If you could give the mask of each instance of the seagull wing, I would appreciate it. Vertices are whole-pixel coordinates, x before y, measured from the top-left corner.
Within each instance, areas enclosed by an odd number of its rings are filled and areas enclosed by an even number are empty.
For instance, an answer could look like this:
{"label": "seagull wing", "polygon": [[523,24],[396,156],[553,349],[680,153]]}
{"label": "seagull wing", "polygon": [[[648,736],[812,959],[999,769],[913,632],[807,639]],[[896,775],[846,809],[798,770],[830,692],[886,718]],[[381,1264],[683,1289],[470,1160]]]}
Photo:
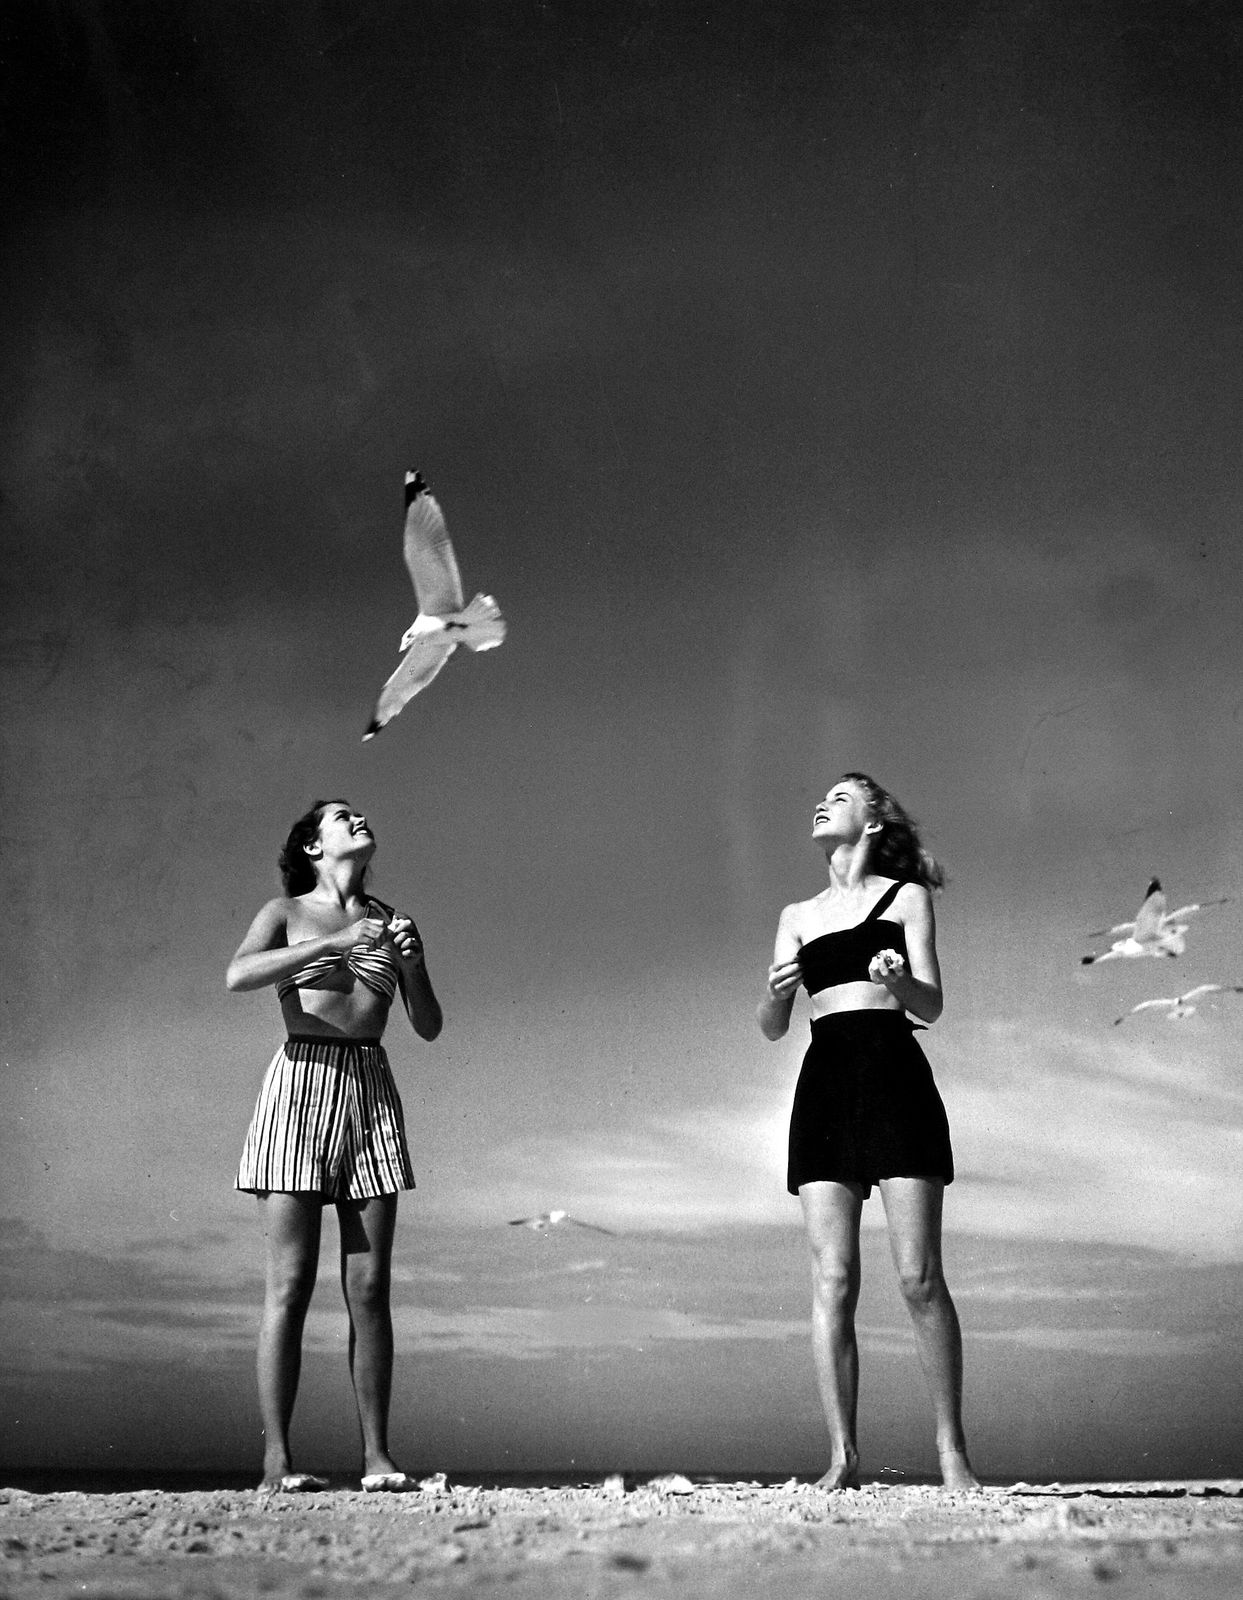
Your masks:
{"label": "seagull wing", "polygon": [[571,1216],[564,1219],[579,1227],[611,1236],[616,1236],[615,1231],[601,1226],[588,1223],[580,1220]]}
{"label": "seagull wing", "polygon": [[1116,1019],[1115,1025],[1122,1023],[1128,1016],[1147,1009],[1162,1007],[1167,1008],[1179,1005],[1181,996],[1170,998],[1156,998],[1143,1001],[1132,1007],[1128,1012]]}
{"label": "seagull wing", "polygon": [[1163,913],[1162,922],[1172,922],[1211,906],[1228,903],[1231,897],[1223,897],[1212,901],[1192,903],[1172,911]]}
{"label": "seagull wing", "polygon": [[404,535],[404,559],[410,574],[420,611],[430,616],[443,616],[463,609],[464,594],[458,567],[441,508],[417,474],[407,473],[407,504]]}
{"label": "seagull wing", "polygon": [[1152,940],[1160,933],[1166,905],[1165,896],[1158,881],[1154,879],[1139,910],[1135,921],[1134,936],[1137,942],[1144,943]]}
{"label": "seagull wing", "polygon": [[406,652],[397,668],[382,687],[373,715],[372,721],[363,737],[364,741],[374,736],[389,721],[399,713],[410,699],[434,679],[456,647],[456,643],[441,631],[418,636]]}
{"label": "seagull wing", "polygon": [[1207,983],[1196,986],[1179,997],[1179,1002],[1184,1003],[1195,1000],[1209,993],[1223,991],[1224,985],[1214,983]]}
{"label": "seagull wing", "polygon": [[1153,878],[1149,883],[1137,920],[1120,923],[1106,930],[1096,930],[1085,936],[1092,939],[1122,935],[1132,935],[1141,940],[1146,936],[1141,931],[1142,920],[1149,909],[1155,895],[1160,895],[1160,910],[1164,909],[1164,897],[1161,891],[1161,885],[1159,879]]}

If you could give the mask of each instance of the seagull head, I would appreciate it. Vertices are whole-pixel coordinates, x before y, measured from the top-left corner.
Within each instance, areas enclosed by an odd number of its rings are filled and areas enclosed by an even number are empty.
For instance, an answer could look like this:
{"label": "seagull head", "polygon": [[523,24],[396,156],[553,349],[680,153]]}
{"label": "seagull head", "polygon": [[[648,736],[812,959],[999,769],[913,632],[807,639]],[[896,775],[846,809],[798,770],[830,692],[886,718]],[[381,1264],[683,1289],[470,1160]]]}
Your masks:
{"label": "seagull head", "polygon": [[400,640],[399,650],[405,652],[419,637],[445,631],[445,623],[442,618],[421,612],[407,629]]}

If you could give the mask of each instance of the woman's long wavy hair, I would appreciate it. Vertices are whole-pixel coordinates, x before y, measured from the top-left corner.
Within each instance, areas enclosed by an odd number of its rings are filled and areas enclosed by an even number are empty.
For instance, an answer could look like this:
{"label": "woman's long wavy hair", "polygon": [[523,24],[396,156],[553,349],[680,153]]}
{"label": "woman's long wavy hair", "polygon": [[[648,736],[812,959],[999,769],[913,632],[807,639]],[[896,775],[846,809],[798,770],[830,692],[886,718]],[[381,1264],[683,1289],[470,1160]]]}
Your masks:
{"label": "woman's long wavy hair", "polygon": [[922,845],[916,823],[892,794],[867,774],[849,771],[838,781],[855,783],[863,793],[872,819],[882,824],[881,832],[873,837],[869,866],[875,872],[901,880],[921,883],[931,890],[942,888],[947,878],[943,868]]}
{"label": "woman's long wavy hair", "polygon": [[307,894],[316,887],[317,879],[313,863],[306,853],[306,846],[318,840],[323,815],[327,808],[336,804],[349,804],[341,799],[316,800],[309,810],[294,823],[278,859],[278,866],[286,894],[291,897]]}

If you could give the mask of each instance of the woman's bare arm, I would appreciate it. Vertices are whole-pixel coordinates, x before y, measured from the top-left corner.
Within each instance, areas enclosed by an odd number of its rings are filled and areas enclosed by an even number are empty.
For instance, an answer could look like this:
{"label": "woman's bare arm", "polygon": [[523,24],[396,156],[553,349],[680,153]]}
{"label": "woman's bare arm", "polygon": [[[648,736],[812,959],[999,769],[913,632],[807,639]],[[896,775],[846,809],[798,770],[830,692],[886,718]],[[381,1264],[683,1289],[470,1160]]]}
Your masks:
{"label": "woman's bare arm", "polygon": [[226,985],[231,992],[248,991],[275,984],[293,975],[311,961],[326,954],[344,955],[358,942],[380,937],[384,924],[378,919],[363,918],[329,935],[289,945],[287,941],[288,901],[278,898],[267,903],[256,916],[227,968]]}
{"label": "woman's bare arm", "polygon": [[783,1037],[788,1030],[793,1004],[802,976],[797,960],[800,942],[794,930],[797,906],[788,906],[781,912],[775,941],[773,961],[768,974],[766,994],[757,1007],[757,1022],[765,1038],[775,1041]]}
{"label": "woman's bare arm", "polygon": [[404,961],[401,968],[401,988],[406,1011],[411,1024],[420,1037],[429,1042],[439,1036],[443,1026],[443,1013],[432,986],[425,962],[420,958],[413,968]]}
{"label": "woman's bare arm", "polygon": [[396,914],[389,924],[389,932],[398,955],[402,997],[406,1012],[413,1028],[428,1043],[438,1036],[443,1026],[443,1014],[428,973],[423,944],[417,928],[411,918]]}
{"label": "woman's bare arm", "polygon": [[943,1010],[943,993],[935,937],[935,917],[930,891],[921,885],[910,884],[903,887],[900,897],[907,954],[906,962],[895,951],[881,951],[868,967],[871,980],[885,985],[905,1009],[928,1023],[936,1022]]}

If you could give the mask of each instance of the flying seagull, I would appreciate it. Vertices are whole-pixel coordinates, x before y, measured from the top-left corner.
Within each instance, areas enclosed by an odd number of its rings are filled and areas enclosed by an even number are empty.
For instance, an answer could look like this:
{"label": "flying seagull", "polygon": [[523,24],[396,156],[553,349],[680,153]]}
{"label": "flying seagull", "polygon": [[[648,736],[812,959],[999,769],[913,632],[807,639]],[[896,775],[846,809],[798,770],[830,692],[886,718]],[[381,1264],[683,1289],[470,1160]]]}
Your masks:
{"label": "flying seagull", "polygon": [[1089,935],[1092,939],[1123,935],[1113,940],[1109,949],[1100,955],[1091,954],[1081,958],[1082,964],[1093,964],[1112,959],[1146,957],[1176,957],[1185,951],[1188,925],[1183,919],[1208,906],[1226,903],[1230,897],[1188,904],[1173,911],[1165,911],[1166,901],[1159,879],[1152,878],[1135,920]]}
{"label": "flying seagull", "polygon": [[612,1236],[616,1236],[612,1230],[581,1221],[571,1216],[564,1210],[553,1210],[536,1216],[510,1220],[509,1225],[527,1227],[537,1232],[546,1232],[552,1227],[568,1222],[576,1226]]}
{"label": "flying seagull", "polygon": [[1195,1002],[1210,993],[1243,993],[1243,986],[1229,986],[1212,983],[1207,983],[1196,986],[1180,996],[1171,998],[1156,998],[1143,1001],[1132,1007],[1129,1012],[1115,1019],[1115,1025],[1121,1024],[1129,1015],[1151,1008],[1166,1008],[1166,1020],[1180,1020],[1194,1013],[1197,1009]]}
{"label": "flying seagull", "polygon": [[418,472],[406,472],[404,558],[413,583],[419,612],[399,643],[404,658],[382,688],[363,741],[369,740],[436,676],[459,644],[477,652],[500,645],[507,629],[494,598],[480,593],[464,609],[462,582],[441,509]]}

